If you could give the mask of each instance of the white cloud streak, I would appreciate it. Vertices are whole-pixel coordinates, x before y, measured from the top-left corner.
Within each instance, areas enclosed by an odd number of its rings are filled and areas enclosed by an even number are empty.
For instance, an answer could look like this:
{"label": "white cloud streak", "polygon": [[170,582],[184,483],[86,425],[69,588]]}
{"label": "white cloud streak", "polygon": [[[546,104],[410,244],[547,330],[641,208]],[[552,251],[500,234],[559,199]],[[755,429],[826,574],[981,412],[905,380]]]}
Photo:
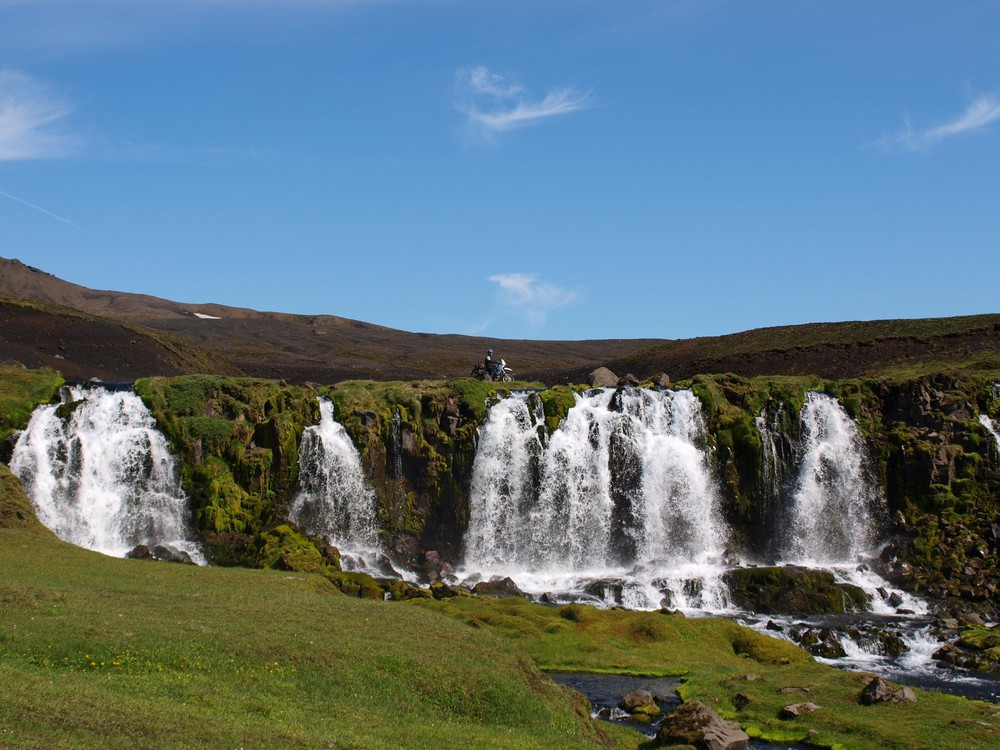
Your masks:
{"label": "white cloud streak", "polygon": [[498,300],[501,306],[507,310],[524,317],[532,326],[537,327],[543,325],[550,311],[568,305],[578,298],[578,292],[568,290],[538,279],[536,274],[525,273],[493,274],[488,280],[498,285]]}
{"label": "white cloud streak", "polygon": [[903,130],[892,136],[884,137],[873,144],[887,150],[895,150],[926,151],[941,141],[973,133],[986,131],[990,125],[1000,120],[1000,98],[993,93],[975,98],[961,114],[942,124],[916,131],[906,117]]}
{"label": "white cloud streak", "polygon": [[40,212],[50,217],[85,232],[81,226],[72,221],[38,205],[4,191],[0,191],[0,195],[28,207]]}
{"label": "white cloud streak", "polygon": [[479,138],[492,143],[498,134],[517,128],[537,123],[545,119],[578,111],[590,107],[590,93],[581,93],[569,87],[553,89],[540,98],[529,98],[525,86],[506,77],[492,72],[484,66],[459,69],[456,74],[456,89],[454,106],[465,115],[471,133]]}
{"label": "white cloud streak", "polygon": [[76,139],[59,131],[60,122],[72,112],[72,107],[52,94],[46,85],[36,78],[14,71],[0,71],[0,161],[58,158],[70,155],[76,148]]}

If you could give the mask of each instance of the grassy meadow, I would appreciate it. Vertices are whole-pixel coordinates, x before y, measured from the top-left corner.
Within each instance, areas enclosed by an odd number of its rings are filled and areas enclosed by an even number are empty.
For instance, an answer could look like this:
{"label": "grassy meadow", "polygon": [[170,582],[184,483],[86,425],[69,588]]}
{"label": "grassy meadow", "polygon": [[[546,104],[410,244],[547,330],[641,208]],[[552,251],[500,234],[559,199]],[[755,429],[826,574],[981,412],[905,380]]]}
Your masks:
{"label": "grassy meadow", "polygon": [[[42,528],[0,528],[0,748],[556,748],[641,747],[639,734],[591,721],[582,699],[551,682],[540,669],[684,676],[681,697],[706,701],[723,715],[736,719],[755,737],[845,748],[993,748],[1000,742],[998,707],[923,691],[917,704],[861,707],[857,698],[867,678],[817,664],[802,650],[723,620],[691,619],[654,612],[601,611],[579,605],[547,607],[516,599],[496,600],[459,597],[441,601],[383,602],[346,597],[320,575],[235,568],[209,568],[110,558],[61,543]],[[783,705],[803,700],[819,703],[821,711],[790,722],[776,718]],[[808,694],[782,694],[781,687],[808,687]],[[748,699],[741,709],[734,700],[739,692]]]}
{"label": "grassy meadow", "polygon": [[210,568],[109,558],[65,544],[43,530],[3,528],[0,537],[0,748],[233,748],[594,748],[614,746],[607,732],[628,736],[593,722],[580,698],[549,681],[529,659],[502,637],[478,630],[438,613],[396,603],[348,598],[319,575],[234,568]]}

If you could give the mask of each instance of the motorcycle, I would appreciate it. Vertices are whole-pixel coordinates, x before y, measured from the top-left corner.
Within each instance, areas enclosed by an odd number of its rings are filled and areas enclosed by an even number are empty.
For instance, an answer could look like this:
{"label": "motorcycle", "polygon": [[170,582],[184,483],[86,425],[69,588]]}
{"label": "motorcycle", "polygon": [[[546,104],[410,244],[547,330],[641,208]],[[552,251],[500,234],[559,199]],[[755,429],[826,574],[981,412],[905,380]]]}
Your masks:
{"label": "motorcycle", "polygon": [[514,373],[507,365],[502,358],[498,363],[494,364],[492,370],[488,369],[484,363],[477,363],[473,369],[471,375],[477,379],[485,381],[504,382],[512,382]]}

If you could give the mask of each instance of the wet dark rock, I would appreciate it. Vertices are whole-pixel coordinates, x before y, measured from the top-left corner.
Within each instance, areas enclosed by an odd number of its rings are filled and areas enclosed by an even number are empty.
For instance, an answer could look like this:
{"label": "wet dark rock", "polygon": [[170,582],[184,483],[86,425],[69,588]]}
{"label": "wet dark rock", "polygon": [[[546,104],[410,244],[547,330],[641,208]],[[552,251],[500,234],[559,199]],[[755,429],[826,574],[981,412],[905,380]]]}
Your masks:
{"label": "wet dark rock", "polygon": [[555,605],[558,604],[558,599],[556,595],[550,592],[545,592],[539,596],[538,601],[543,604]]}
{"label": "wet dark rock", "polygon": [[618,379],[616,385],[618,388],[637,387],[641,384],[639,380],[633,373],[628,373]]}
{"label": "wet dark rock", "polygon": [[909,651],[909,649],[902,637],[896,632],[882,631],[879,635],[880,649],[883,654],[895,658]]}
{"label": "wet dark rock", "polygon": [[187,552],[165,545],[155,545],[152,549],[151,555],[153,559],[160,561],[187,564],[193,564],[193,561]]}
{"label": "wet dark rock", "polygon": [[599,579],[589,583],[584,589],[585,592],[601,600],[621,604],[625,582],[619,579]]}
{"label": "wet dark rock", "polygon": [[794,566],[779,567],[740,568],[727,571],[723,578],[729,588],[732,601],[736,606],[749,611],[771,614],[783,614],[795,616],[863,611],[867,608],[868,596],[863,590],[856,586],[836,582],[833,574],[828,571],[810,569]]}
{"label": "wet dark rock", "polygon": [[135,547],[125,555],[126,558],[135,559],[152,559],[152,554],[148,546],[141,544]]}
{"label": "wet dark rock", "polygon": [[654,695],[650,692],[645,690],[637,690],[629,693],[621,699],[618,707],[630,714],[634,715],[638,714],[651,717],[661,715],[661,710],[656,704]]}
{"label": "wet dark rock", "polygon": [[473,587],[473,592],[478,595],[501,598],[514,597],[530,598],[518,588],[515,582],[510,577],[506,577],[478,583]]}
{"label": "wet dark rock", "polygon": [[434,599],[438,600],[455,597],[460,595],[459,591],[445,583],[438,581],[430,584],[430,590]]}
{"label": "wet dark rock", "polygon": [[702,750],[747,750],[749,743],[749,737],[736,722],[724,720],[712,709],[699,701],[692,701],[679,707],[666,716],[657,734],[656,740],[658,745],[673,745],[686,744]]}

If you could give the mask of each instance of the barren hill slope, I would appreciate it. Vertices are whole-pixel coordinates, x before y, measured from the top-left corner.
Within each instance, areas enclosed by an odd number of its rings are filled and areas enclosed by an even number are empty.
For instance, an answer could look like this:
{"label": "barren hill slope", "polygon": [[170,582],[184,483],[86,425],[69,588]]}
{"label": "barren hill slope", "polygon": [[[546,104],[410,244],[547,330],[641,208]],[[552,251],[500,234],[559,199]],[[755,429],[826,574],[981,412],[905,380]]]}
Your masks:
{"label": "barren hill slope", "polygon": [[676,380],[700,373],[731,372],[742,375],[816,374],[831,378],[851,377],[870,371],[929,363],[955,363],[983,357],[1000,365],[1000,313],[950,318],[824,323],[758,329],[729,335],[682,340],[628,339],[571,341],[501,340],[467,336],[412,333],[330,315],[296,315],[209,304],[185,304],[143,295],[86,289],[14,260],[0,259],[0,345],[0,359],[59,369],[68,377],[126,380],[142,375],[211,372],[329,383],[347,379],[393,379],[448,378],[465,375],[489,346],[512,365],[519,378],[558,382],[586,382],[589,371],[602,364],[620,374],[633,373],[641,378],[664,372]]}
{"label": "barren hill slope", "polygon": [[[0,294],[34,303],[31,307],[55,319],[17,315],[18,325],[28,327],[15,338],[0,330],[0,359],[19,361],[29,366],[55,366],[39,351],[25,349],[32,325],[42,330],[57,330],[67,309],[81,311],[94,327],[99,320],[140,329],[184,351],[203,370],[278,378],[294,381],[333,382],[350,378],[393,379],[454,377],[467,374],[489,346],[494,348],[523,377],[557,373],[576,368],[588,371],[602,362],[661,341],[648,339],[548,342],[406,332],[330,315],[306,316],[229,307],[213,304],[184,304],[144,295],[90,290],[14,260],[0,259]],[[72,338],[90,337],[94,346],[104,340],[110,353],[102,361],[126,356],[104,328],[84,332],[75,321]],[[147,375],[175,373],[175,368],[150,359]],[[129,379],[132,368],[122,368],[115,379]]]}

